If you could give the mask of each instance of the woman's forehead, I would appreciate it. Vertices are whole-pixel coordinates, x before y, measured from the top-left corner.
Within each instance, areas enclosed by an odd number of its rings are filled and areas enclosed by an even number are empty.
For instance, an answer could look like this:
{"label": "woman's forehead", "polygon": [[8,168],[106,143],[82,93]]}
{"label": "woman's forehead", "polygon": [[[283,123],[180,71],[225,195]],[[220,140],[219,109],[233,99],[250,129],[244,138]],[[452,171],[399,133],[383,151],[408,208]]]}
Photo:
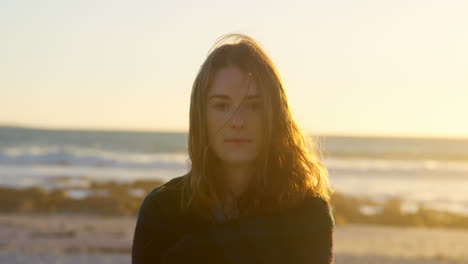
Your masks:
{"label": "woman's forehead", "polygon": [[237,97],[240,95],[245,95],[251,97],[256,97],[260,96],[259,92],[256,86],[255,81],[252,74],[248,74],[243,72],[238,67],[232,66],[230,67],[222,68],[214,75],[213,81],[208,92],[208,98],[216,98]]}

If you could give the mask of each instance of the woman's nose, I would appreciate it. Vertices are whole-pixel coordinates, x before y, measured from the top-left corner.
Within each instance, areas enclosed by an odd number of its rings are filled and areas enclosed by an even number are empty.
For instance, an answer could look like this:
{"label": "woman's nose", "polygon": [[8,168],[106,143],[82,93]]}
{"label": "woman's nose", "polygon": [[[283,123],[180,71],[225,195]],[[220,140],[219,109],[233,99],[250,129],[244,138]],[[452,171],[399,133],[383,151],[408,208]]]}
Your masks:
{"label": "woman's nose", "polygon": [[[245,123],[245,118],[242,112],[244,111],[235,111],[233,114],[231,121],[231,127],[234,128],[240,128],[244,127]],[[240,109],[239,109],[237,110],[242,110]]]}

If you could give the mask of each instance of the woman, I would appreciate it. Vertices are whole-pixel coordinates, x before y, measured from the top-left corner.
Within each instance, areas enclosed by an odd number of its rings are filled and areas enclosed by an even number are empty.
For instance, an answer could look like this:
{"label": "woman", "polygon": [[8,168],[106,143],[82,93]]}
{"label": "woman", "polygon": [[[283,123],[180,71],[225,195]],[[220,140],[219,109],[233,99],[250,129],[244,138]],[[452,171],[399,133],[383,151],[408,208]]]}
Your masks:
{"label": "woman", "polygon": [[333,191],[328,184],[328,171],[318,159],[318,152],[293,120],[280,76],[272,61],[254,39],[242,34],[229,34],[218,41],[201,67],[192,87],[188,149],[191,165],[190,171],[185,175],[175,178],[156,188],[146,197],[141,205],[135,230],[132,258],[133,264],[154,263],[333,263],[332,240],[334,222],[329,204],[330,195]]}

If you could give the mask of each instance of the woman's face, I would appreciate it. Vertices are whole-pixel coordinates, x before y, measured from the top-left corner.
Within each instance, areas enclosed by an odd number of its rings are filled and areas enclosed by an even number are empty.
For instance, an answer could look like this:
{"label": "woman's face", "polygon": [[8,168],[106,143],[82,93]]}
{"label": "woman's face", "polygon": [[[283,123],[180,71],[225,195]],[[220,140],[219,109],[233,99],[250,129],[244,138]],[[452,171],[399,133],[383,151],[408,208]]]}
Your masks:
{"label": "woman's face", "polygon": [[262,134],[263,130],[261,117],[263,109],[261,99],[252,76],[244,73],[238,67],[230,66],[221,69],[217,72],[208,93],[207,104],[207,125],[209,141],[211,148],[222,162],[226,165],[252,165],[260,151],[262,144]]}

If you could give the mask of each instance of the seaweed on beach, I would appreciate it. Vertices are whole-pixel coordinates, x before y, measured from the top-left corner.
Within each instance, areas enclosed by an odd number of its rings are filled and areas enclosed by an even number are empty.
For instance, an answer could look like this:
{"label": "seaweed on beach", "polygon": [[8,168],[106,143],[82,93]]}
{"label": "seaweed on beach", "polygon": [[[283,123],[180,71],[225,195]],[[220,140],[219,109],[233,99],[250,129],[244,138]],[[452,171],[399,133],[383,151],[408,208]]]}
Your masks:
{"label": "seaweed on beach", "polygon": [[[94,182],[87,188],[81,188],[89,194],[79,198],[73,197],[67,188],[47,191],[39,187],[34,187],[23,189],[17,189],[9,187],[0,187],[0,213],[59,213],[105,215],[119,215],[136,216],[143,199],[150,191],[165,182],[158,180],[141,180],[133,182]],[[400,226],[437,227],[468,229],[468,216],[456,214],[451,212],[432,209],[422,205],[412,212],[406,212],[402,210],[402,200],[397,198],[389,199],[385,201],[374,201],[365,197],[357,197],[335,192],[330,201],[336,225],[355,224],[368,224]],[[377,209],[369,214],[362,210],[365,207]]]}
{"label": "seaweed on beach", "polygon": [[[462,215],[447,211],[443,211],[429,208],[425,205],[419,204],[417,209],[413,212],[404,212],[402,209],[403,200],[397,198],[393,198],[380,202],[369,200],[368,198],[354,197],[340,193],[334,193],[331,202],[336,224],[341,225],[354,223],[363,224],[370,224],[396,226],[438,227],[449,228],[459,228],[468,229],[468,216]],[[367,214],[362,212],[362,207],[371,205],[379,209],[373,214]]]}

